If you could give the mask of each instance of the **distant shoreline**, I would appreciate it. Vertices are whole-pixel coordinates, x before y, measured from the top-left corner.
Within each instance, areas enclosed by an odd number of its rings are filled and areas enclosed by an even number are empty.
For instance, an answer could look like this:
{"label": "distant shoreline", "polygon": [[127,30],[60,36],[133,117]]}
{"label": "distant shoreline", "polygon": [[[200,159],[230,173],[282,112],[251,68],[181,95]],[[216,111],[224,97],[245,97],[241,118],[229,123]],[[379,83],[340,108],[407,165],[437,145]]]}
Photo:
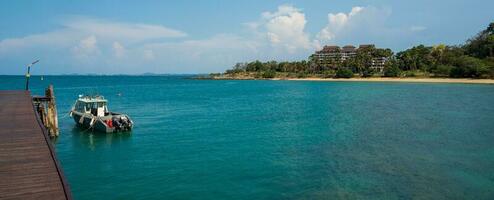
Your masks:
{"label": "distant shoreline", "polygon": [[397,82],[420,83],[455,83],[478,84],[494,84],[494,79],[468,79],[460,78],[456,79],[452,78],[354,78],[344,79],[326,78],[328,79],[320,78],[301,78],[299,79],[286,79],[293,81],[317,81],[340,82]]}
{"label": "distant shoreline", "polygon": [[392,78],[382,77],[360,78],[273,78],[269,79],[261,78],[237,77],[238,78],[226,77],[214,77],[210,78],[204,78],[210,80],[272,80],[279,81],[277,80],[297,81],[305,81],[328,82],[394,82],[417,83],[454,83],[475,84],[494,84],[494,79],[478,79],[456,78]]}

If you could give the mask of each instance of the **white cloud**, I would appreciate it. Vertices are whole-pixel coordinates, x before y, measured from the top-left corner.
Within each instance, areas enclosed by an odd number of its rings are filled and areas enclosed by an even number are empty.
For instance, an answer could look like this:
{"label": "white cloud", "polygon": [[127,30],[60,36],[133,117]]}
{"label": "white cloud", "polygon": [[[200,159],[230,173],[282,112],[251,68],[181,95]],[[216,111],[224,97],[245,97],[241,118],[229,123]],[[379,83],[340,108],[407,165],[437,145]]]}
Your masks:
{"label": "white cloud", "polygon": [[97,40],[95,36],[93,35],[81,40],[78,45],[72,48],[72,52],[76,58],[87,58],[94,55],[99,55],[100,53],[100,51],[97,45]]}
{"label": "white cloud", "polygon": [[41,47],[48,46],[53,48],[56,47],[68,47],[71,43],[76,44],[83,37],[78,37],[77,39],[70,33],[65,30],[58,30],[46,33],[29,35],[24,37],[18,38],[10,38],[4,39],[0,41],[0,57],[4,56],[10,53],[15,53],[27,49],[35,47]]}
{"label": "white cloud", "polygon": [[125,55],[126,51],[125,47],[121,44],[118,42],[113,42],[112,49],[113,49],[113,53],[116,58],[121,58]]}
{"label": "white cloud", "polygon": [[152,40],[182,37],[186,37],[186,33],[159,25],[132,23],[126,23],[83,17],[74,17],[76,18],[71,18],[63,23],[61,28],[50,32],[29,35],[24,37],[4,39],[0,41],[0,57],[10,52],[21,51],[25,49],[34,48],[42,46],[61,48],[70,48],[75,45],[78,45],[81,40],[85,39],[89,36],[96,38],[106,45],[112,45],[112,41],[123,41],[126,43],[140,43]]}
{"label": "white cloud", "polygon": [[168,38],[184,37],[188,35],[181,31],[165,27],[160,25],[156,25],[135,23],[126,23],[110,21],[92,18],[86,18],[78,17],[80,18],[75,18],[65,23],[64,26],[68,29],[79,32],[86,33],[90,33],[98,37],[103,38],[110,38],[120,40],[124,40],[133,42],[137,42],[146,40]]}
{"label": "white cloud", "polygon": [[311,42],[310,44],[309,36],[305,31],[305,26],[307,22],[305,18],[305,14],[301,12],[301,10],[290,5],[281,5],[276,12],[266,12],[262,13],[262,18],[261,22],[257,23],[247,23],[251,27],[258,28],[260,23],[264,29],[266,36],[271,44],[277,47],[281,47],[292,53],[299,49],[306,49],[310,48]]}
{"label": "white cloud", "polygon": [[366,6],[362,7],[358,6],[353,8],[347,13],[328,13],[327,25],[315,36],[315,43],[317,43],[321,46],[325,44],[336,44],[340,45],[353,44],[355,45],[360,44],[373,43],[379,46],[386,47],[409,46],[406,40],[403,40],[403,37],[416,37],[416,32],[424,29],[420,27],[410,28],[410,26],[391,26],[388,22],[392,13],[391,7],[382,7]]}
{"label": "white cloud", "polygon": [[335,13],[337,14],[329,13],[328,16],[328,22],[327,26],[322,29],[316,36],[317,40],[322,41],[326,41],[334,39],[339,32],[343,29],[350,23],[352,22],[353,18],[360,14],[364,9],[363,7],[360,7],[356,6],[358,7],[353,7],[351,11],[348,14],[344,13]]}

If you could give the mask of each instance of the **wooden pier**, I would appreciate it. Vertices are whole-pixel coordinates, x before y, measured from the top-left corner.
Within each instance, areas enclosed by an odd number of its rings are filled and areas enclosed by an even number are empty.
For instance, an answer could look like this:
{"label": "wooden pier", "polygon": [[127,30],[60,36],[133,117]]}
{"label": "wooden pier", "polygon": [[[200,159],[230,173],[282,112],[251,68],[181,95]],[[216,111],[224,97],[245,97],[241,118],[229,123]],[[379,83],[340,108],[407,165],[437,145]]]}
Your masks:
{"label": "wooden pier", "polygon": [[58,161],[53,147],[50,140],[49,134],[34,108],[31,95],[28,91],[0,91],[0,199],[72,199],[71,193]]}

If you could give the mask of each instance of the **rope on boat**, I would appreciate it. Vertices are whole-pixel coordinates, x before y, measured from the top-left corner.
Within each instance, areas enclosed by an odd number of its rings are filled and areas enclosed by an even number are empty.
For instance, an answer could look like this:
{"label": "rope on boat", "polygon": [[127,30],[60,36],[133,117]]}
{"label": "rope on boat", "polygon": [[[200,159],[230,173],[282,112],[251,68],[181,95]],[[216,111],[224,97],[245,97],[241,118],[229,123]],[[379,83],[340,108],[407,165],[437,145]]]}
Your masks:
{"label": "rope on boat", "polygon": [[72,106],[70,107],[70,111],[65,114],[64,116],[59,118],[60,119],[64,119],[68,117],[72,117],[72,111],[76,109],[74,108],[76,107]]}
{"label": "rope on boat", "polygon": [[70,117],[71,117],[71,115],[72,111],[69,111],[69,112],[64,115],[64,116],[58,118],[60,119],[64,119]]}

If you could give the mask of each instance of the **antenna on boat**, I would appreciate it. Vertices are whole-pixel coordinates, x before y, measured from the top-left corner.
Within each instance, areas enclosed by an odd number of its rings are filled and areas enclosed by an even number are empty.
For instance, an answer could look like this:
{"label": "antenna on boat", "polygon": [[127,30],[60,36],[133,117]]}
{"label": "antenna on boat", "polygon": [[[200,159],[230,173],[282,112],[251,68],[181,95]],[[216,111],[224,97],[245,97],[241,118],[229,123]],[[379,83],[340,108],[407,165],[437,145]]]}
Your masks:
{"label": "antenna on boat", "polygon": [[30,71],[31,66],[32,66],[40,61],[38,60],[37,60],[33,62],[27,66],[28,70],[27,68],[26,81],[26,91],[30,90],[29,89],[29,85]]}

